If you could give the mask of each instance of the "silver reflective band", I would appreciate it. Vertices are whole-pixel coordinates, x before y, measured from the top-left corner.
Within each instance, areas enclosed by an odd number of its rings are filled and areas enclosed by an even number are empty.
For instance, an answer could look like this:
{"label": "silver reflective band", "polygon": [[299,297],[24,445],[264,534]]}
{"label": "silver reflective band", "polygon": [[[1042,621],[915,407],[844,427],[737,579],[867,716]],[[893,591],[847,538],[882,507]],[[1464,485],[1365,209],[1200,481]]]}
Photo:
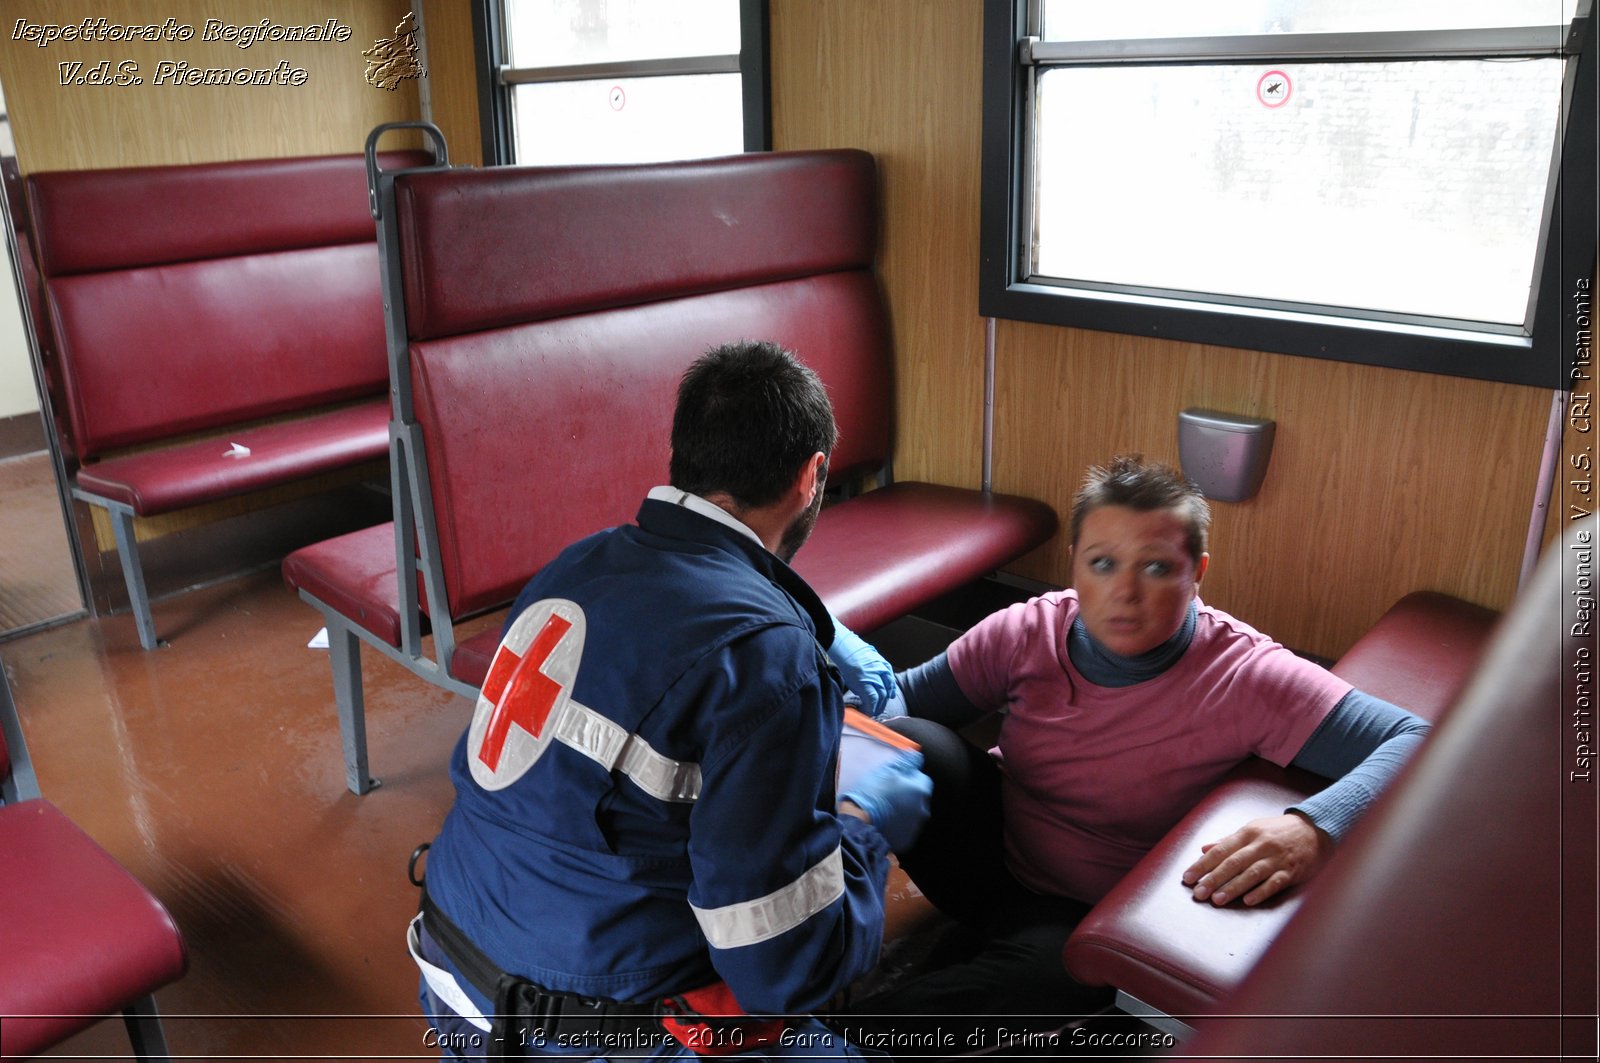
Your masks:
{"label": "silver reflective band", "polygon": [[701,787],[701,772],[697,764],[672,760],[658,753],[638,735],[626,732],[619,725],[574,700],[569,699],[553,724],[553,737],[598,763],[608,771],[621,771],[648,793],[662,801],[686,803],[697,800]]}
{"label": "silver reflective band", "polygon": [[843,895],[845,889],[841,850],[837,848],[791,883],[764,897],[713,909],[692,908],[702,930],[713,947],[727,949],[759,943],[778,936],[799,925]]}

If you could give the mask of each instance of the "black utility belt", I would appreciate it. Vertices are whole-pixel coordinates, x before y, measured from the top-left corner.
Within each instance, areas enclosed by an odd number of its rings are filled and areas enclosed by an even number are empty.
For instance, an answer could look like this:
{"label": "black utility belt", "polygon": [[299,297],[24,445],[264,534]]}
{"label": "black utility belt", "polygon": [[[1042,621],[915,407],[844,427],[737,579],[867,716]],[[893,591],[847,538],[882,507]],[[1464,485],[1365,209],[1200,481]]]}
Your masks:
{"label": "black utility belt", "polygon": [[513,1038],[531,1044],[535,1039],[565,1044],[597,1044],[616,1048],[643,1047],[662,1043],[670,1037],[660,1023],[661,1006],[648,1003],[626,1003],[554,992],[501,970],[434,904],[424,888],[421,901],[423,925],[429,935],[467,980],[492,1002],[494,1019],[506,1018],[519,1023]]}
{"label": "black utility belt", "polygon": [[554,992],[500,969],[432,902],[424,886],[421,901],[422,924],[427,933],[468,981],[492,1001],[492,1038],[498,1053],[514,1059],[528,1049],[549,1045],[593,1047],[613,1051],[655,1047],[673,1039],[703,1057],[745,1052],[777,1041],[787,1026],[786,1019],[744,1015],[723,982],[652,1003],[615,1001]]}

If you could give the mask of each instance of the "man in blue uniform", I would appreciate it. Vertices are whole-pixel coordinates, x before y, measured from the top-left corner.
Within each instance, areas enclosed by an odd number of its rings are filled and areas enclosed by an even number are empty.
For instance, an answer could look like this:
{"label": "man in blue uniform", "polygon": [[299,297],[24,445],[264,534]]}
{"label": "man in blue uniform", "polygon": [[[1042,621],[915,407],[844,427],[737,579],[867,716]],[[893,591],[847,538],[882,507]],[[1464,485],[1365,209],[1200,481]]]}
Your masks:
{"label": "man in blue uniform", "polygon": [[672,431],[671,486],[652,489],[633,524],[598,533],[569,547],[528,584],[516,602],[472,722],[451,758],[457,799],[427,857],[424,908],[410,935],[432,1038],[452,1053],[658,1058],[690,1055],[853,1056],[860,1052],[810,1016],[878,960],[890,845],[907,845],[926,815],[930,783],[918,770],[891,769],[869,779],[840,806],[835,790],[842,694],[837,665],[871,704],[894,682],[881,658],[833,621],[816,595],[786,564],[815,525],[835,433],[831,406],[817,376],[775,344],[741,343],[715,349],[691,366],[681,382]]}

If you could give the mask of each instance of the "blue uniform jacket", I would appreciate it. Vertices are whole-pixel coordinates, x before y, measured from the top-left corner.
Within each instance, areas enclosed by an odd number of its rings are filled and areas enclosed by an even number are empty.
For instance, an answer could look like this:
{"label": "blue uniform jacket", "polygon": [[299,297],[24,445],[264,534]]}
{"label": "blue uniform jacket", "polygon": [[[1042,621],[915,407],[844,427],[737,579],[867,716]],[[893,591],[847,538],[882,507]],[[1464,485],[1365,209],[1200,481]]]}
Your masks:
{"label": "blue uniform jacket", "polygon": [[[468,771],[468,735],[455,748],[450,768],[458,797],[429,853],[425,877],[431,898],[496,963],[549,989],[625,1001],[649,1001],[724,979],[752,1015],[810,1012],[875,965],[881,948],[887,847],[874,828],[834,813],[842,692],[817,637],[831,640],[831,622],[819,599],[793,571],[752,539],[678,505],[654,499],[644,502],[636,524],[598,533],[569,547],[528,584],[512,608],[511,619],[542,599],[566,599],[580,607],[587,627],[570,697],[640,737],[661,756],[700,767],[701,787],[696,800],[663,800],[572,748],[553,742],[523,775],[504,789],[484,790]],[[458,977],[481,1010],[490,1003]]]}

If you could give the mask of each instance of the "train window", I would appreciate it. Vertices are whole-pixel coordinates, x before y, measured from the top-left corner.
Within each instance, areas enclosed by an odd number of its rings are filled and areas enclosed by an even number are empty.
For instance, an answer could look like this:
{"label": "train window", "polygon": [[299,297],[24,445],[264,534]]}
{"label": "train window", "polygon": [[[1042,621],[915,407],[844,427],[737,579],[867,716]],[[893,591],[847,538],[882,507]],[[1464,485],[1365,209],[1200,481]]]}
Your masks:
{"label": "train window", "polygon": [[1387,0],[1240,0],[1202,4],[1179,0],[1109,5],[1080,0],[989,0],[986,17],[983,262],[980,307],[984,314],[1553,386],[1562,385],[1562,302],[1595,268],[1593,44],[1584,47],[1590,0],[1457,0],[1396,5]]}
{"label": "train window", "polygon": [[491,161],[539,164],[644,162],[721,155],[766,147],[765,82],[765,4],[746,0],[550,0],[488,0],[483,22],[495,57],[488,85]]}

